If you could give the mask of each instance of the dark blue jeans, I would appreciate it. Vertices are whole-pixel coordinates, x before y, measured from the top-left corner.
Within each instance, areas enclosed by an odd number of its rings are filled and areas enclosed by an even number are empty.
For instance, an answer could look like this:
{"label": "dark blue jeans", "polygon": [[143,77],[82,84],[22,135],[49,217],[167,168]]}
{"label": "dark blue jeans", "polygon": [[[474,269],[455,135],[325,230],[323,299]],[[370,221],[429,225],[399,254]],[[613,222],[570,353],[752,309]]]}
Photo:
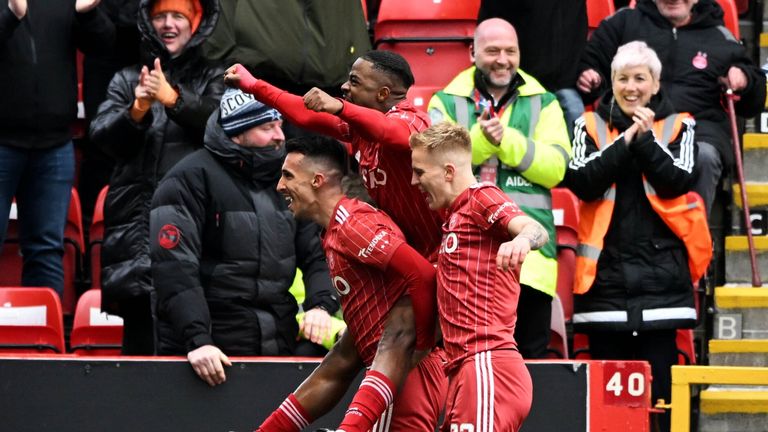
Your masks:
{"label": "dark blue jeans", "polygon": [[22,286],[45,286],[53,288],[61,295],[63,291],[63,274],[62,259],[64,251],[63,240],[67,214],[74,177],[74,144],[70,141],[63,145],[52,149],[28,150],[5,146],[0,146],[0,246],[5,241],[12,199],[16,197],[19,225],[19,236],[20,248],[23,258]]}

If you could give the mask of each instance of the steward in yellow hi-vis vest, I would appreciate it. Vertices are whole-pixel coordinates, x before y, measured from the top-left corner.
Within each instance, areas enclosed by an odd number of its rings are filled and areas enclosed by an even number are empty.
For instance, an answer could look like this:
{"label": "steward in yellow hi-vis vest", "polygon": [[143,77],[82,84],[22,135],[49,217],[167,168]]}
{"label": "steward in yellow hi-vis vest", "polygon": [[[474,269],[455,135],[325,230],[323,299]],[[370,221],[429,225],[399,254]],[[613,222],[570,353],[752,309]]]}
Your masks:
{"label": "steward in yellow hi-vis vest", "polygon": [[691,188],[695,175],[694,119],[686,113],[675,113],[662,96],[653,97],[651,107],[655,114],[652,130],[636,135],[628,146],[623,134],[634,122],[614,104],[610,92],[601,102],[597,112],[588,112],[576,122],[572,156],[565,182],[581,200],[578,235],[577,267],[574,279],[575,304],[574,325],[579,332],[592,330],[635,331],[693,327],[696,320],[692,283],[704,275],[713,253],[703,200]]}

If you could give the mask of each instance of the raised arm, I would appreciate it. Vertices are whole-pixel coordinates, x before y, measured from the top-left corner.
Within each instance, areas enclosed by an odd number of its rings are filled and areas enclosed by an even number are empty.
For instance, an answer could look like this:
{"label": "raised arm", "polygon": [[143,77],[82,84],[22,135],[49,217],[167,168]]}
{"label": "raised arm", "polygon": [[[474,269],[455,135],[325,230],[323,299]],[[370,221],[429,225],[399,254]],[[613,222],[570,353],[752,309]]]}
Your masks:
{"label": "raised arm", "polygon": [[263,103],[271,106],[281,112],[284,117],[297,126],[347,142],[349,138],[346,133],[346,126],[336,116],[323,112],[316,112],[307,108],[302,97],[284,91],[262,80],[256,79],[246,68],[239,64],[235,64],[226,71],[224,79],[227,85],[238,88],[245,92],[253,94],[255,98]]}

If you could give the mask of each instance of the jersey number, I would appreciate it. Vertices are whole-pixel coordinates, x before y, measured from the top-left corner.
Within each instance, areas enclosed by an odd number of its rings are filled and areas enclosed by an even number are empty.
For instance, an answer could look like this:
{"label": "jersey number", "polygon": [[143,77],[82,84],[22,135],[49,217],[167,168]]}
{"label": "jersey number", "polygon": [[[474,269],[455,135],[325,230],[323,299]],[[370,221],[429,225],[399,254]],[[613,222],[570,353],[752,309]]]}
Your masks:
{"label": "jersey number", "polygon": [[450,432],[474,432],[474,425],[470,423],[463,423],[459,425],[453,422],[450,426]]}
{"label": "jersey number", "polygon": [[362,176],[363,180],[367,188],[372,189],[377,187],[386,185],[387,181],[387,173],[381,169],[377,168],[373,170],[362,170]]}
{"label": "jersey number", "polygon": [[333,284],[339,295],[343,296],[348,294],[351,288],[349,283],[344,279],[338,276],[333,278]]}

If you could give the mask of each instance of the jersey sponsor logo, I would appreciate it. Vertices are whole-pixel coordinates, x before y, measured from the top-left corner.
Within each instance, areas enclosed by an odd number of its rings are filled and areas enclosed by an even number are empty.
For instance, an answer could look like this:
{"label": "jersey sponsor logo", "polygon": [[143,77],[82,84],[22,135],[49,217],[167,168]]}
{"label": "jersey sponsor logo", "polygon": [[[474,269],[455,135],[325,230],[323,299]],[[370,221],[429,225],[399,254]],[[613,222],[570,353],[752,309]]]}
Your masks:
{"label": "jersey sponsor logo", "polygon": [[456,233],[451,232],[444,236],[443,240],[441,244],[440,253],[448,254],[454,252],[458,247],[458,238]]}
{"label": "jersey sponsor logo", "polygon": [[[376,234],[367,247],[359,250],[358,256],[366,258],[370,256],[370,255],[379,243],[389,234],[385,231],[381,231]],[[380,249],[384,249],[389,243],[389,240],[384,240],[381,245]]]}
{"label": "jersey sponsor logo", "polygon": [[387,181],[387,173],[383,170],[379,168],[376,168],[371,170],[365,169],[361,169],[361,176],[366,187],[367,188],[372,189],[377,187],[386,185]]}
{"label": "jersey sponsor logo", "polygon": [[343,296],[349,294],[351,287],[349,283],[343,278],[339,276],[335,276],[333,279],[333,283],[335,288],[339,294],[339,295]]}
{"label": "jersey sponsor logo", "polygon": [[175,226],[171,224],[165,224],[161,229],[159,234],[158,239],[160,246],[166,249],[171,249],[177,246],[180,240],[181,236],[181,231]]}
{"label": "jersey sponsor logo", "polygon": [[708,64],[707,58],[707,54],[700,51],[698,51],[696,56],[693,57],[692,61],[692,65],[696,68],[702,70],[706,68]]}
{"label": "jersey sponsor logo", "polygon": [[512,207],[513,205],[511,202],[507,201],[500,205],[498,209],[490,216],[489,216],[487,220],[489,224],[493,224],[498,218],[503,211],[508,207]]}

